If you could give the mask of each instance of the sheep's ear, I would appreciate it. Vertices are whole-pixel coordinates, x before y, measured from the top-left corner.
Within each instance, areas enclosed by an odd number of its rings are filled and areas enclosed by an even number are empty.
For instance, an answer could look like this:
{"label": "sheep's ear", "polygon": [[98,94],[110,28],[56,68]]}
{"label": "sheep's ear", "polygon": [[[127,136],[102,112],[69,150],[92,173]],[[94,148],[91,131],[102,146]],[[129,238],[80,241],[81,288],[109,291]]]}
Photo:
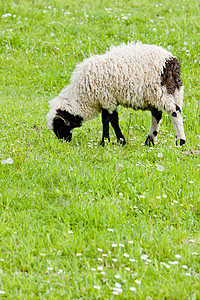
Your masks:
{"label": "sheep's ear", "polygon": [[70,126],[71,125],[69,120],[66,120],[62,117],[58,115],[56,115],[54,119],[54,121],[59,122],[64,124],[62,125]]}

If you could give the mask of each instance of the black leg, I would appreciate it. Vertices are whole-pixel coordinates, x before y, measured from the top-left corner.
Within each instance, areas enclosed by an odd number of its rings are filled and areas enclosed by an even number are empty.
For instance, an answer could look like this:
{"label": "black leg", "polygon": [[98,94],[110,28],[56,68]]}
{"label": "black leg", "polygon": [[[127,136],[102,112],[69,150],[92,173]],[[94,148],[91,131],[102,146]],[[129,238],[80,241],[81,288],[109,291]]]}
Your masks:
{"label": "black leg", "polygon": [[117,142],[118,142],[123,145],[127,144],[126,143],[126,141],[123,135],[119,126],[119,121],[118,112],[116,111],[114,111],[111,116],[112,116],[111,120],[110,121],[113,128],[115,132],[117,138]]}
{"label": "black leg", "polygon": [[125,145],[126,143],[125,139],[123,135],[119,126],[119,122],[118,113],[119,112],[115,111],[111,114],[105,109],[102,110],[102,115],[103,133],[102,140],[100,144],[100,145],[104,146],[105,144],[105,142],[106,138],[109,142],[110,141],[109,134],[109,122],[110,122],[115,132],[117,139],[117,140],[120,144]]}
{"label": "black leg", "polygon": [[162,117],[162,111],[161,111],[154,107],[150,107],[151,115],[151,126],[149,134],[147,137],[146,142],[145,140],[145,145],[152,146],[154,146],[154,141],[156,140],[160,125]]}
{"label": "black leg", "polygon": [[103,109],[102,112],[102,116],[103,132],[102,140],[100,144],[100,145],[104,146],[105,144],[105,139],[109,139],[107,140],[110,141],[109,134],[109,124],[112,114],[108,114],[110,113],[105,109]]}

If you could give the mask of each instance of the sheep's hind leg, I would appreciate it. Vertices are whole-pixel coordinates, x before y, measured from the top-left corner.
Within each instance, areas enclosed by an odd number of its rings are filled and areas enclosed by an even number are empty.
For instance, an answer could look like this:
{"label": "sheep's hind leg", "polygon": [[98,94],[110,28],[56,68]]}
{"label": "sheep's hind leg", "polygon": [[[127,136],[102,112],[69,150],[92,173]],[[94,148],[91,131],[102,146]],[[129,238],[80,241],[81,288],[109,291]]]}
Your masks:
{"label": "sheep's hind leg", "polygon": [[154,146],[154,141],[156,141],[157,137],[157,136],[161,122],[162,116],[162,111],[161,111],[154,107],[152,107],[151,109],[150,107],[151,115],[151,124],[150,131],[146,139],[145,144],[146,145],[150,146]]}
{"label": "sheep's hind leg", "polygon": [[115,110],[112,114],[112,116],[110,121],[113,128],[115,132],[117,138],[117,142],[121,144],[121,145],[125,145],[126,143],[126,141],[123,135],[119,126],[119,121],[118,112],[116,111]]}
{"label": "sheep's hind leg", "polygon": [[171,111],[167,111],[169,114],[171,118],[174,128],[176,135],[176,145],[178,145],[178,141],[180,138],[180,146],[183,146],[185,143],[185,139],[186,141],[183,125],[183,121],[181,108],[177,105],[175,103],[175,108]]}

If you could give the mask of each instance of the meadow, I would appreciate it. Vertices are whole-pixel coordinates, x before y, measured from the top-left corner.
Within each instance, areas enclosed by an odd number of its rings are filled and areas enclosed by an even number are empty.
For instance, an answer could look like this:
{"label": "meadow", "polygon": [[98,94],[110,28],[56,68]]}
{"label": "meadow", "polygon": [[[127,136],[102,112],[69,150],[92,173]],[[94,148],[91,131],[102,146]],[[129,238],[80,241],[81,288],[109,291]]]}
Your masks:
{"label": "meadow", "polygon": [[[200,5],[198,0],[150,0],[117,0],[67,0],[8,0],[0,2],[0,215],[0,298],[5,299],[181,299],[200,299],[200,106],[199,98],[200,90]],[[175,134],[169,116],[164,113],[157,143],[153,148],[143,145],[150,128],[150,113],[123,108],[119,109],[120,125],[128,143],[123,147],[116,143],[114,133],[111,132],[111,142],[104,147],[99,146],[102,134],[101,116],[74,130],[72,143],[60,142],[53,133],[46,128],[46,115],[48,111],[48,101],[57,95],[68,83],[76,64],[93,54],[102,54],[112,45],[117,45],[129,41],[160,45],[169,50],[180,59],[182,67],[182,77],[185,89],[183,112],[186,146],[175,146]]]}

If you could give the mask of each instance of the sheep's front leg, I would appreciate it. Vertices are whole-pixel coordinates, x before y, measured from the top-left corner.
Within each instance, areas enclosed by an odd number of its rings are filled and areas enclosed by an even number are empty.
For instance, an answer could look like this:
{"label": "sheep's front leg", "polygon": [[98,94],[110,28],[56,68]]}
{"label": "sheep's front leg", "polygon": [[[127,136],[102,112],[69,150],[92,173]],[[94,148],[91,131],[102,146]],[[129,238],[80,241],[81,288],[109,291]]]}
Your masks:
{"label": "sheep's front leg", "polygon": [[104,146],[105,144],[105,140],[107,139],[110,143],[109,132],[109,123],[111,118],[111,114],[105,109],[103,109],[102,112],[102,116],[103,132],[102,140],[100,144],[100,145]]}
{"label": "sheep's front leg", "polygon": [[175,107],[172,111],[168,111],[169,114],[171,118],[174,128],[176,135],[176,145],[178,145],[178,141],[180,138],[180,146],[184,145],[186,140],[183,125],[183,121],[181,108],[177,105],[175,103]]}
{"label": "sheep's front leg", "polygon": [[110,141],[109,134],[109,122],[110,122],[115,132],[117,139],[117,140],[120,144],[125,145],[126,143],[125,139],[123,135],[119,126],[119,122],[118,113],[119,112],[115,111],[111,114],[105,109],[102,110],[102,115],[103,133],[102,140],[100,144],[100,145],[104,146],[105,144],[105,142],[106,138],[109,142]]}
{"label": "sheep's front leg", "polygon": [[154,107],[153,107],[150,109],[151,113],[151,125],[149,135],[148,134],[147,138],[145,142],[145,145],[152,146],[154,146],[154,141],[156,141],[157,137],[157,136],[161,122],[162,116],[162,111],[161,111]]}
{"label": "sheep's front leg", "polygon": [[121,145],[125,145],[126,143],[126,141],[123,135],[119,126],[119,120],[118,113],[119,112],[115,111],[112,113],[112,117],[110,121],[113,128],[115,132],[117,139],[117,143],[118,141]]}

